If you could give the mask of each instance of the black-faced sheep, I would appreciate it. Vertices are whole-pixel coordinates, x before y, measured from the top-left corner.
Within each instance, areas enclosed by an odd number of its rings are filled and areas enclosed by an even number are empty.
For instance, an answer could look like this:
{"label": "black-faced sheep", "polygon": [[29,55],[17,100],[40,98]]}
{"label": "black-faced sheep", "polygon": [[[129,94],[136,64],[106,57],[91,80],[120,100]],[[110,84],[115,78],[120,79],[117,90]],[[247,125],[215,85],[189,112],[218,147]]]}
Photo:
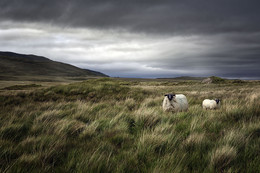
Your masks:
{"label": "black-faced sheep", "polygon": [[207,99],[205,99],[202,103],[202,105],[203,109],[207,109],[205,110],[210,109],[216,109],[220,107],[220,100],[218,99],[213,100]]}
{"label": "black-faced sheep", "polygon": [[163,99],[163,104],[162,106],[164,111],[169,111],[176,112],[187,111],[188,109],[188,102],[186,96],[182,94],[165,94],[164,101]]}

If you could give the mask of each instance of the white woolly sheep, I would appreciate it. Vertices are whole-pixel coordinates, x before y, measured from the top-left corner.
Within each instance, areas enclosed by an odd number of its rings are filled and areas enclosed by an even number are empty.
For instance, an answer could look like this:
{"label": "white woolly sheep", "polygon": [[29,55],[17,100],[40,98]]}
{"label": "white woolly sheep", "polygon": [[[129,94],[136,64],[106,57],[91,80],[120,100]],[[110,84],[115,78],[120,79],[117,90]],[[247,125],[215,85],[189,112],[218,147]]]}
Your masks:
{"label": "white woolly sheep", "polygon": [[205,110],[210,109],[216,109],[220,107],[220,100],[218,99],[213,100],[205,99],[202,103],[202,105],[203,109],[207,109]]}
{"label": "white woolly sheep", "polygon": [[162,106],[164,111],[171,111],[176,112],[187,111],[188,109],[188,102],[186,96],[182,94],[165,94],[164,101],[163,99],[163,104]]}

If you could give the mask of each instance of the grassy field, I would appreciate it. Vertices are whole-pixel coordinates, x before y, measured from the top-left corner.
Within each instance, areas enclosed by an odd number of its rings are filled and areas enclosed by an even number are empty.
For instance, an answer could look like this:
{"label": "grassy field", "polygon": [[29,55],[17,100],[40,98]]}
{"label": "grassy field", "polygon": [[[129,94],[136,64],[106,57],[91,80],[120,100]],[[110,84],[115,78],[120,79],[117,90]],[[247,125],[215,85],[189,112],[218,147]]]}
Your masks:
{"label": "grassy field", "polygon": [[[260,172],[260,83],[256,82],[208,84],[203,84],[194,81],[178,82],[149,80],[145,81],[138,81],[103,78],[101,79],[93,79],[82,82],[46,87],[29,84],[23,87],[11,86],[0,89],[0,172],[157,172]],[[189,104],[189,112],[171,113],[162,111],[162,101],[165,93],[181,93],[187,96]],[[202,109],[201,104],[204,98],[221,98],[221,109],[206,111]]]}

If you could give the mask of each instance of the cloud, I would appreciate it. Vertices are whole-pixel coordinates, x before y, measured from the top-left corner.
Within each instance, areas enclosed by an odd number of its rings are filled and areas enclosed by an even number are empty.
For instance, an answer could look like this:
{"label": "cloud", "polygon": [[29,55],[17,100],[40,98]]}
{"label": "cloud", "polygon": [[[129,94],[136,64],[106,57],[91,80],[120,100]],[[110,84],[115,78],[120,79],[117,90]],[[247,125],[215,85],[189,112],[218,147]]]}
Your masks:
{"label": "cloud", "polygon": [[218,1],[193,0],[181,1],[173,0],[153,1],[139,0],[127,1],[123,0],[103,1],[99,0],[95,1],[77,0],[73,1],[65,0],[44,1],[40,0],[1,0],[0,5],[0,46],[3,51],[13,51],[22,53],[42,55],[54,60],[65,62],[81,67],[100,71],[112,76],[137,77],[172,77],[181,75],[202,76],[218,75],[225,77],[260,77],[259,67],[260,63],[260,13],[258,9],[260,2],[253,0],[249,2],[240,0]]}
{"label": "cloud", "polygon": [[129,1],[123,0],[103,1],[77,0],[73,1],[65,0],[56,0],[52,1],[38,0],[2,0],[0,3],[1,8],[0,15],[2,19],[31,22],[42,22],[55,24],[59,24],[63,26],[76,27],[89,27],[103,29],[114,28],[118,28],[136,31],[181,34],[208,34],[228,32],[258,32],[260,27],[259,8],[260,2],[256,0],[252,0],[249,2],[242,0],[221,0],[217,1],[193,0],[180,1],[176,0],[171,0],[153,1],[143,0],[139,1],[135,0]]}

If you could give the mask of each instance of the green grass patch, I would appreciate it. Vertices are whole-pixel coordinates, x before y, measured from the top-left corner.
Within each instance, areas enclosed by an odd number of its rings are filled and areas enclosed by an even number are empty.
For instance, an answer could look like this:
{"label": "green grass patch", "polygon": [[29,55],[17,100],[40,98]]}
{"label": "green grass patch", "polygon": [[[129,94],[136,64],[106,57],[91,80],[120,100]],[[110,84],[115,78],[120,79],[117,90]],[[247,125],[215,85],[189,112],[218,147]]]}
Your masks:
{"label": "green grass patch", "polygon": [[[137,81],[102,78],[64,85],[59,85],[47,88],[35,88],[28,91],[6,91],[0,93],[0,172],[260,172],[259,146],[260,140],[260,100],[259,96],[260,87],[259,83],[245,83],[233,82],[206,85],[195,82],[176,83],[164,81]],[[186,94],[189,102],[189,110],[185,112],[174,113],[170,112],[163,112],[162,105],[164,94],[169,92]],[[220,109],[215,110],[203,110],[201,104],[204,99],[217,97],[222,100]]]}
{"label": "green grass patch", "polygon": [[33,84],[29,84],[27,85],[15,85],[3,88],[5,90],[24,90],[34,88],[40,87],[43,85]]}

